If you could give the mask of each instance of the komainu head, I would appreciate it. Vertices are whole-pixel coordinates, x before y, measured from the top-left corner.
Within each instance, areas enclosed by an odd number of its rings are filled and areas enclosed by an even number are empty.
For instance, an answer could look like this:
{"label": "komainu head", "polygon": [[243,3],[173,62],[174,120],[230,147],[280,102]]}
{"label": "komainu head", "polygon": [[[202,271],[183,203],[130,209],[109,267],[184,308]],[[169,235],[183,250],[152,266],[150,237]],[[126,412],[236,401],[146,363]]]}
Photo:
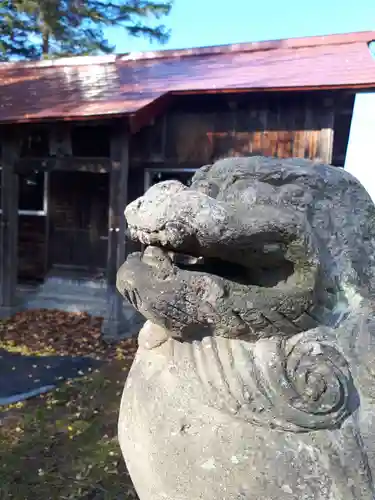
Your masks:
{"label": "komainu head", "polygon": [[147,319],[164,328],[172,336],[187,340],[208,335],[254,339],[275,336],[286,337],[322,324],[330,325],[351,308],[350,300],[359,295],[367,296],[372,293],[374,276],[375,209],[362,186],[342,169],[301,160],[281,160],[259,157],[226,159],[200,169],[195,175],[191,186],[187,187],[176,181],[166,181],[152,187],[140,198],[127,207],[126,216],[131,236],[147,246],[144,252],[131,255],[118,273],[118,288]]}
{"label": "komainu head", "polygon": [[[213,357],[207,374],[211,390],[221,391],[215,374],[220,369],[230,388],[232,380],[240,380],[242,397],[228,392],[218,399],[226,404],[233,397],[239,414],[246,420],[287,430],[298,431],[337,427],[358,407],[359,399],[349,364],[361,349],[371,361],[372,317],[375,246],[375,207],[363,187],[350,175],[341,169],[305,160],[251,157],[225,159],[204,167],[195,174],[191,186],[187,187],[176,181],[163,182],[152,187],[140,198],[129,205],[125,212],[130,235],[145,246],[145,251],[130,255],[118,273],[117,285],[119,290],[156,328],[157,336],[147,344],[159,347],[164,342],[193,345],[199,359],[203,352],[203,343],[210,343]],[[233,360],[225,365],[223,358]],[[353,331],[362,333],[355,338]],[[248,401],[243,394],[250,394]]]}

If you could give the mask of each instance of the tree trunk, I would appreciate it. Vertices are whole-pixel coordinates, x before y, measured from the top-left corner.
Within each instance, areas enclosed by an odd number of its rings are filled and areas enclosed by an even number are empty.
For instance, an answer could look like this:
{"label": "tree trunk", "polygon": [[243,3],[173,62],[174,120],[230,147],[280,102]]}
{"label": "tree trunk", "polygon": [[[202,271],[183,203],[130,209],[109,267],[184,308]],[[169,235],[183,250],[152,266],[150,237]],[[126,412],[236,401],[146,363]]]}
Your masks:
{"label": "tree trunk", "polygon": [[44,57],[48,55],[49,53],[49,31],[45,29],[44,28],[42,35],[43,39],[42,48],[42,56]]}

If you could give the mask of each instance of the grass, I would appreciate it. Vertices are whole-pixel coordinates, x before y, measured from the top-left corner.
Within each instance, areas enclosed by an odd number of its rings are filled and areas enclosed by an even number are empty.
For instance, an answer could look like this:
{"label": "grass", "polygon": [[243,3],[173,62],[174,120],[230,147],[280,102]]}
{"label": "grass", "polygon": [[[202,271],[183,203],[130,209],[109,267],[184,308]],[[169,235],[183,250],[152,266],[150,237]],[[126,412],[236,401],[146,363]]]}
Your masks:
{"label": "grass", "polygon": [[[137,498],[121,455],[117,439],[117,421],[122,388],[136,348],[133,340],[101,352],[102,359],[106,360],[102,367],[79,379],[65,383],[53,392],[21,403],[0,408],[0,500],[10,499],[19,500],[66,500],[70,499],[99,500],[129,500]],[[60,351],[50,344],[38,350],[22,344],[22,340],[11,341],[9,331],[3,324],[3,334],[0,340],[0,346],[17,353],[45,355]],[[86,335],[85,350],[89,353],[90,335]],[[36,342],[39,347],[44,343]],[[96,348],[93,353],[98,357]],[[96,333],[91,336],[96,339]]]}

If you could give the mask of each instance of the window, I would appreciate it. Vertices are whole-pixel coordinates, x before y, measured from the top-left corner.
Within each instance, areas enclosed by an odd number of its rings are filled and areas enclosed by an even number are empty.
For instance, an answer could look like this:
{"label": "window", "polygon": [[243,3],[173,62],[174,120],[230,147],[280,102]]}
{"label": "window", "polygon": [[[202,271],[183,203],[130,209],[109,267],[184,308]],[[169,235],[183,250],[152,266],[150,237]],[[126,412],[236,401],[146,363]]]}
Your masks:
{"label": "window", "polygon": [[[47,174],[39,171],[35,171],[28,173],[19,175],[19,198],[18,202],[19,214],[26,215],[46,215],[47,209]],[[1,203],[1,168],[0,170],[0,205]]]}
{"label": "window", "polygon": [[20,212],[45,213],[45,192],[46,176],[44,172],[35,171],[31,173],[19,175],[19,208]]}

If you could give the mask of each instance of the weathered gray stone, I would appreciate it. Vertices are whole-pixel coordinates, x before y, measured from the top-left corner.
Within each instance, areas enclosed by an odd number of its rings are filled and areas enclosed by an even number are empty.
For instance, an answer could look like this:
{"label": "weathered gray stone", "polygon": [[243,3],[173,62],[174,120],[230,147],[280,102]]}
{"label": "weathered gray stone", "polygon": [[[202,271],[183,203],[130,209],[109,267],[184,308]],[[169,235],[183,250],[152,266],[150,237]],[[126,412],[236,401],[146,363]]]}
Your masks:
{"label": "weathered gray stone", "polygon": [[189,189],[174,181],[159,183],[125,209],[131,235],[148,246],[144,254],[132,254],[118,272],[118,288],[148,320],[140,333],[138,353],[127,380],[121,404],[118,438],[130,473],[141,500],[373,500],[375,496],[372,475],[375,470],[374,299],[375,208],[363,187],[344,170],[299,159],[281,160],[257,157],[222,160],[197,172]]}

